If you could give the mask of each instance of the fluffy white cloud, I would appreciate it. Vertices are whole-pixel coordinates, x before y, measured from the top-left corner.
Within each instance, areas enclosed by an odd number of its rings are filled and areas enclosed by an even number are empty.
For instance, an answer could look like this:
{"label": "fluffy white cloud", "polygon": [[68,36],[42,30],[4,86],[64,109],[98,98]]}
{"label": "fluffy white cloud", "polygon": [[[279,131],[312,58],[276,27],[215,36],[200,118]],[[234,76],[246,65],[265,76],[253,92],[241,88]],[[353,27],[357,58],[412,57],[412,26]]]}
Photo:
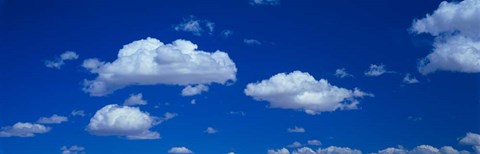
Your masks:
{"label": "fluffy white cloud", "polygon": [[352,76],[354,75],[347,73],[345,68],[339,68],[341,69],[336,69],[335,73],[334,75],[340,78],[350,77],[354,77]]}
{"label": "fluffy white cloud", "polygon": [[182,23],[179,24],[173,27],[177,31],[189,32],[197,36],[201,36],[203,32],[209,33],[210,35],[213,33],[215,26],[215,24],[214,23],[207,20],[201,20],[197,19],[193,16],[188,17],[190,18],[184,18]]}
{"label": "fluffy white cloud", "polygon": [[288,74],[280,73],[273,76],[269,79],[254,83],[249,83],[244,91],[247,96],[252,96],[255,100],[266,101],[270,102],[270,107],[274,108],[291,109],[303,110],[308,114],[317,114],[321,112],[340,110],[345,109],[356,109],[359,102],[355,99],[367,96],[374,96],[372,95],[361,91],[356,88],[354,90],[350,90],[332,85],[326,80],[324,79],[317,80],[308,73],[297,71],[295,71]]}
{"label": "fluffy white cloud", "polygon": [[[299,148],[291,152],[293,154],[359,154],[363,153],[359,150],[353,149],[346,147],[341,147],[329,146],[331,147],[323,148],[325,149],[320,148],[316,151],[308,147],[305,147]],[[273,150],[271,149],[266,152],[269,154],[290,154],[290,152],[288,149],[284,148],[281,149],[275,150]]]}
{"label": "fluffy white cloud", "polygon": [[322,145],[320,141],[318,140],[309,140],[308,139],[307,144],[315,146],[318,146]]}
{"label": "fluffy white cloud", "polygon": [[12,126],[8,126],[2,127],[0,133],[0,137],[32,137],[36,135],[34,134],[41,134],[46,133],[51,130],[50,129],[50,128],[40,124],[38,124],[18,122]]}
{"label": "fluffy white cloud", "polygon": [[364,75],[369,76],[378,76],[382,75],[386,73],[391,73],[391,71],[387,71],[385,65],[381,64],[380,65],[372,64],[368,67],[370,68],[364,73]]}
{"label": "fluffy white cloud", "polygon": [[228,81],[235,81],[237,70],[235,64],[229,57],[227,53],[220,51],[213,52],[213,53],[197,50],[198,46],[187,40],[177,40],[170,44],[165,44],[154,38],[148,38],[132,42],[124,46],[119,52],[116,60],[112,62],[101,62],[96,59],[89,59],[85,60],[83,66],[88,69],[91,73],[98,74],[97,78],[93,80],[85,80],[84,85],[84,90],[94,96],[102,96],[111,93],[116,90],[132,85],[154,85],[158,84],[181,85],[205,84],[216,83],[224,84]]}
{"label": "fluffy white cloud", "polygon": [[181,93],[182,96],[191,96],[201,94],[203,92],[207,92],[209,90],[208,86],[202,85],[204,84],[198,84],[200,85],[193,86],[189,85],[184,88]]}
{"label": "fluffy white cloud", "polygon": [[316,154],[316,152],[312,149],[308,147],[304,147],[297,149],[298,150],[292,152],[292,154]]}
{"label": "fluffy white cloud", "polygon": [[292,144],[288,145],[287,146],[287,147],[292,148],[297,148],[302,146],[302,143],[301,143],[297,141],[293,142]]}
{"label": "fluffy white cloud", "polygon": [[419,83],[419,82],[416,78],[412,76],[408,73],[407,73],[403,79],[403,82],[408,84],[412,84]]}
{"label": "fluffy white cloud", "polygon": [[157,120],[158,118],[151,116],[148,113],[140,111],[138,107],[120,106],[115,104],[107,105],[96,112],[94,116],[90,119],[90,123],[88,124],[87,129],[91,134],[102,136],[125,136],[129,139],[156,139],[160,138],[160,133],[148,130],[155,125],[158,124]]}
{"label": "fluffy white cloud", "polygon": [[280,4],[280,0],[250,0],[250,4],[253,5],[278,5]]}
{"label": "fluffy white cloud", "polygon": [[469,154],[469,152],[467,151],[459,151],[450,146],[445,146],[439,149],[429,145],[421,145],[416,147],[411,150],[405,149],[403,147],[395,148],[392,147],[388,148],[378,151],[378,154]]}
{"label": "fluffy white cloud", "polygon": [[130,97],[128,98],[124,101],[124,105],[128,106],[135,105],[146,105],[147,103],[147,101],[142,99],[144,98],[143,97],[142,93],[138,93],[140,94],[130,94]]}
{"label": "fluffy white cloud", "polygon": [[168,152],[168,153],[173,154],[192,154],[193,152],[187,148],[185,147],[172,147]]}
{"label": "fluffy white cloud", "polygon": [[65,146],[61,147],[62,154],[84,154],[85,152],[85,148],[81,146],[80,146],[75,145],[70,147]]}
{"label": "fluffy white cloud", "polygon": [[473,147],[476,152],[476,153],[480,153],[480,136],[479,134],[471,133],[467,133],[467,135],[463,138],[460,140],[461,145],[462,144],[469,145],[473,146]]}
{"label": "fluffy white cloud", "polygon": [[267,154],[290,154],[289,150],[285,148],[280,149],[276,150],[271,149],[267,151]]}
{"label": "fluffy white cloud", "polygon": [[208,134],[214,134],[218,132],[219,131],[211,127],[208,127],[204,132]]}
{"label": "fluffy white cloud", "polygon": [[65,63],[65,61],[70,60],[74,60],[79,58],[79,55],[72,51],[68,51],[61,54],[61,55],[53,60],[49,60],[45,61],[45,65],[46,67],[60,69]]}
{"label": "fluffy white cloud", "polygon": [[261,45],[262,43],[260,41],[253,39],[244,39],[243,42],[248,45]]}
{"label": "fluffy white cloud", "polygon": [[46,124],[60,124],[60,123],[68,121],[68,118],[64,116],[60,116],[55,114],[50,117],[42,117],[37,120],[37,123]]}
{"label": "fluffy white cloud", "polygon": [[81,110],[73,110],[71,113],[72,116],[79,116],[84,117],[85,115],[85,111]]}
{"label": "fluffy white cloud", "polygon": [[412,31],[418,34],[423,33],[427,33],[436,36],[433,52],[420,61],[418,69],[423,74],[428,74],[439,70],[474,73],[480,72],[480,28],[480,1],[476,0],[465,0],[460,2],[450,2],[444,1],[439,6],[432,14],[428,14],[423,19],[415,20],[412,25]]}
{"label": "fluffy white cloud", "polygon": [[287,128],[287,132],[294,133],[304,133],[305,131],[306,130],[302,127],[295,126],[294,128]]}

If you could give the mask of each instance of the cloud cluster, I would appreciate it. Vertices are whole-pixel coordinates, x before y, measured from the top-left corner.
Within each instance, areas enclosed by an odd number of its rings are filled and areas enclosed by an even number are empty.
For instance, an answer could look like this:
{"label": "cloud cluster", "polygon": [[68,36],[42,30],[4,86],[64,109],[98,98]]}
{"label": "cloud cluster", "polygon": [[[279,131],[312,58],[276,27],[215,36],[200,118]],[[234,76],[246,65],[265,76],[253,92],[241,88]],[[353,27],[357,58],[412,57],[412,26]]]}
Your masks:
{"label": "cloud cluster", "polygon": [[388,148],[378,151],[378,154],[468,154],[471,152],[465,151],[459,151],[450,146],[445,146],[439,149],[429,145],[420,145],[410,150],[406,149],[402,148],[404,147],[394,148],[392,147]]}
{"label": "cloud cluster", "polygon": [[37,120],[37,123],[46,124],[60,124],[60,123],[68,121],[68,118],[64,116],[60,116],[56,114],[55,114],[50,117],[42,117]]}
{"label": "cloud cluster", "polygon": [[201,36],[203,33],[207,33],[211,35],[213,33],[215,26],[215,24],[214,23],[207,20],[203,20],[197,19],[193,16],[188,17],[190,18],[184,18],[182,23],[179,24],[174,26],[174,29],[177,31],[189,32],[197,36]]}
{"label": "cloud cluster", "polygon": [[249,4],[250,3],[252,5],[278,5],[280,4],[280,0],[250,0]]}
{"label": "cloud cluster", "polygon": [[38,124],[18,122],[11,126],[2,127],[0,133],[0,137],[32,137],[36,135],[34,134],[41,134],[49,132],[52,129],[50,128],[40,124]]}
{"label": "cloud cluster", "polygon": [[412,31],[418,34],[422,33],[426,33],[436,37],[433,46],[433,52],[428,55],[420,61],[418,68],[419,72],[425,75],[439,70],[448,71],[474,73],[480,72],[480,27],[480,1],[476,0],[465,0],[460,2],[450,2],[444,1],[439,6],[432,14],[427,14],[426,17],[414,21],[411,28]]}
{"label": "cloud cluster", "polygon": [[138,93],[140,94],[130,94],[130,97],[128,98],[124,101],[124,105],[128,106],[135,105],[146,105],[147,103],[147,101],[142,99],[144,98],[143,97],[142,93]]}
{"label": "cloud cluster", "polygon": [[249,83],[244,91],[247,96],[252,96],[255,100],[266,101],[270,102],[270,107],[274,108],[291,109],[302,110],[308,114],[317,114],[321,112],[349,109],[356,109],[359,103],[356,99],[366,96],[374,96],[372,95],[361,91],[356,88],[352,90],[338,87],[330,84],[327,80],[323,79],[317,80],[308,73],[297,71],[289,73],[280,73],[275,75],[268,79],[255,83]]}
{"label": "cloud cluster", "polygon": [[266,152],[269,154],[359,154],[363,153],[359,150],[353,149],[347,147],[343,147],[329,146],[331,147],[323,148],[318,148],[316,151],[311,148],[307,147],[297,148],[299,149],[293,150],[291,153],[288,149],[284,148],[276,150],[271,149]]}
{"label": "cloud cluster", "polygon": [[74,145],[70,147],[65,146],[61,147],[62,154],[84,154],[85,152],[85,148],[81,146]]}
{"label": "cloud cluster", "polygon": [[67,51],[63,53],[58,57],[53,60],[49,60],[45,61],[45,65],[46,67],[60,69],[65,63],[65,61],[78,59],[79,57],[79,55],[72,51]]}
{"label": "cloud cluster", "polygon": [[193,152],[189,149],[185,147],[172,147],[168,152],[168,153],[173,154],[192,154]]}
{"label": "cloud cluster", "polygon": [[227,53],[220,51],[216,51],[212,53],[199,50],[197,50],[198,46],[187,40],[177,40],[170,44],[165,44],[154,38],[148,38],[132,42],[124,46],[118,53],[117,59],[112,62],[102,62],[97,59],[88,59],[84,61],[83,66],[91,72],[99,75],[93,80],[85,80],[84,85],[84,90],[94,96],[102,96],[111,93],[116,90],[132,85],[154,85],[158,84],[181,85],[186,85],[218,83],[223,84],[229,81],[235,81],[237,69],[234,62],[230,59]]}
{"label": "cloud cluster", "polygon": [[480,153],[480,136],[479,134],[471,133],[467,133],[467,135],[463,138],[460,140],[460,143],[465,145],[469,145],[473,146],[473,147],[476,152],[476,153]]}
{"label": "cloud cluster", "polygon": [[96,112],[94,116],[90,119],[90,123],[88,124],[87,129],[91,134],[102,136],[126,136],[127,139],[156,139],[160,138],[160,134],[158,132],[150,131],[150,128],[158,124],[157,117],[150,116],[148,112],[142,112],[139,108],[135,107],[123,106],[119,106],[115,104],[107,105]]}

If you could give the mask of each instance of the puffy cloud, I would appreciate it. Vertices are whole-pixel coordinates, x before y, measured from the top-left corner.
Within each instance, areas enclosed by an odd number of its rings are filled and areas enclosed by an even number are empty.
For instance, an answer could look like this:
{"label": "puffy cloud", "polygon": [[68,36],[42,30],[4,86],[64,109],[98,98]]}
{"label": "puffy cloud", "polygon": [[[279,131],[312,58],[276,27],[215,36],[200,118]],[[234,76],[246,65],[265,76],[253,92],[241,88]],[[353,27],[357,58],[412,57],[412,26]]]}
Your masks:
{"label": "puffy cloud", "polygon": [[2,127],[0,133],[0,137],[32,137],[36,135],[34,134],[41,134],[46,133],[52,129],[50,128],[40,124],[38,124],[18,122],[12,126],[8,126]]}
{"label": "puffy cloud", "polygon": [[403,82],[408,84],[412,84],[419,83],[419,82],[416,78],[412,76],[408,73],[407,73],[403,79]]}
{"label": "puffy cloud", "polygon": [[204,132],[208,134],[214,134],[218,132],[219,131],[211,127],[208,127]]}
{"label": "puffy cloud", "polygon": [[478,134],[473,133],[469,132],[465,137],[460,140],[460,143],[463,144],[468,145],[472,145],[474,149],[477,152],[475,153],[480,153],[480,135]]}
{"label": "puffy cloud", "polygon": [[323,148],[325,149],[320,148],[317,150],[317,154],[361,154],[362,152],[360,150],[348,148],[349,147],[342,147],[330,146],[326,148]]}
{"label": "puffy cloud", "polygon": [[215,24],[214,23],[207,20],[201,20],[197,19],[193,16],[188,17],[190,18],[184,18],[182,23],[179,24],[173,27],[177,31],[189,32],[197,36],[201,36],[202,34],[202,33],[206,32],[210,34],[212,34],[214,30],[215,26]]}
{"label": "puffy cloud", "polygon": [[250,0],[250,4],[253,5],[278,5],[280,4],[280,0]]}
{"label": "puffy cloud", "polygon": [[305,131],[306,130],[302,127],[298,127],[296,126],[293,128],[288,128],[287,131],[291,133],[304,133]]}
{"label": "puffy cloud", "polygon": [[244,39],[243,42],[248,45],[261,45],[262,43],[260,41],[253,39]]}
{"label": "puffy cloud", "polygon": [[200,85],[193,86],[189,85],[184,88],[181,93],[182,96],[191,96],[201,94],[203,92],[207,92],[209,90],[208,86],[202,85],[204,84],[198,84]]}
{"label": "puffy cloud", "polygon": [[79,57],[79,55],[72,51],[67,51],[63,53],[58,57],[53,60],[49,60],[45,61],[45,65],[46,67],[60,69],[65,63],[65,61],[78,59]]}
{"label": "puffy cloud", "polygon": [[289,150],[285,148],[283,148],[281,149],[276,150],[270,149],[266,152],[268,153],[266,154],[290,154]]}
{"label": "puffy cloud", "polygon": [[142,99],[144,98],[143,97],[142,93],[138,93],[140,94],[130,94],[130,97],[128,98],[124,101],[124,105],[128,106],[135,105],[146,105],[147,103],[147,101]]}
{"label": "puffy cloud", "polygon": [[308,147],[302,147],[304,148],[300,148],[293,152],[291,153],[294,154],[316,154],[316,152],[312,149]]}
{"label": "puffy cloud", "polygon": [[315,146],[318,146],[322,145],[320,141],[318,140],[309,140],[308,139],[307,144]]}
{"label": "puffy cloud", "polygon": [[302,146],[302,144],[300,142],[296,141],[294,142],[291,144],[286,146],[288,147],[291,148],[297,148]]}
{"label": "puffy cloud", "polygon": [[84,117],[85,115],[85,111],[81,110],[73,110],[71,113],[72,116],[79,116]]}
{"label": "puffy cloud", "polygon": [[381,64],[380,65],[372,64],[368,67],[370,68],[364,73],[364,75],[369,76],[378,76],[382,75],[386,73],[392,73],[391,71],[387,71],[385,65]]}
{"label": "puffy cloud", "polygon": [[235,81],[237,70],[235,64],[229,57],[227,53],[220,51],[213,52],[213,53],[197,50],[198,46],[187,40],[177,40],[170,44],[165,44],[154,38],[148,38],[132,42],[124,46],[119,52],[116,60],[112,62],[103,62],[93,59],[88,59],[84,61],[84,67],[88,69],[91,73],[98,74],[97,78],[93,80],[85,80],[84,85],[84,90],[94,96],[102,96],[111,93],[116,90],[132,85],[155,85],[159,84],[178,85],[185,85],[218,83],[224,84],[228,81]]}
{"label": "puffy cloud", "polygon": [[70,147],[65,146],[61,147],[62,154],[84,154],[85,152],[85,148],[81,146],[80,146],[75,145]]}
{"label": "puffy cloud", "polygon": [[228,152],[230,153],[226,153],[229,154],[236,154],[233,152]]}
{"label": "puffy cloud", "polygon": [[115,104],[111,104],[107,105],[96,112],[94,116],[90,119],[90,123],[88,124],[87,129],[91,134],[102,136],[125,136],[129,139],[156,139],[160,138],[160,134],[157,132],[153,132],[148,129],[159,123],[156,117],[151,117],[148,113],[140,111],[138,107],[120,106]]}
{"label": "puffy cloud", "polygon": [[244,91],[247,96],[251,96],[256,100],[263,101],[267,101],[270,103],[270,107],[274,108],[291,109],[302,110],[309,114],[318,114],[321,112],[349,109],[356,109],[359,102],[355,99],[367,96],[374,96],[372,95],[361,91],[356,88],[352,90],[338,87],[330,84],[327,80],[323,79],[317,80],[308,73],[297,71],[295,71],[288,74],[280,73],[273,76],[269,79],[254,83],[249,83]]}
{"label": "puffy cloud", "polygon": [[378,151],[378,154],[469,154],[469,152],[467,151],[459,151],[450,146],[445,146],[439,149],[429,145],[421,145],[416,147],[411,150],[404,149],[403,147],[395,148],[391,147]]}
{"label": "puffy cloud", "polygon": [[42,117],[37,120],[37,123],[46,124],[60,124],[60,123],[68,121],[68,118],[64,116],[60,116],[55,114],[50,117]]}
{"label": "puffy cloud", "polygon": [[187,148],[185,147],[172,147],[168,152],[168,153],[173,154],[192,154],[193,152]]}
{"label": "puffy cloud", "polygon": [[334,75],[340,78],[350,77],[354,77],[352,76],[354,75],[347,73],[345,68],[339,68],[341,69],[336,69],[335,73]]}
{"label": "puffy cloud", "polygon": [[433,50],[429,55],[420,61],[418,68],[421,73],[425,75],[439,70],[459,72],[476,73],[480,72],[480,28],[480,1],[476,0],[465,0],[460,2],[450,2],[444,1],[439,6],[432,14],[427,14],[424,18],[414,21],[411,28],[412,31],[418,34],[423,33],[427,33],[436,37]]}

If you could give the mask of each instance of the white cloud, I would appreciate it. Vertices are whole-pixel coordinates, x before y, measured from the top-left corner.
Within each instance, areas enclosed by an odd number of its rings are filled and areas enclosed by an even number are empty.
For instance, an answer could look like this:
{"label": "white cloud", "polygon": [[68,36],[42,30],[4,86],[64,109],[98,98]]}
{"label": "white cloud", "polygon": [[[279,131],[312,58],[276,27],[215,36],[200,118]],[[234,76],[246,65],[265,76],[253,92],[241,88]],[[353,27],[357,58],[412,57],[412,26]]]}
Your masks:
{"label": "white cloud", "polygon": [[471,133],[467,133],[467,135],[463,138],[460,140],[461,145],[462,144],[469,145],[473,146],[473,147],[476,152],[476,153],[480,153],[480,136],[479,134]]}
{"label": "white cloud", "polygon": [[318,146],[322,145],[320,141],[318,140],[308,140],[307,142],[309,145]]}
{"label": "white cloud", "polygon": [[403,82],[408,84],[412,84],[419,83],[419,82],[416,78],[412,76],[408,73],[407,73],[403,79]]}
{"label": "white cloud", "polygon": [[219,131],[211,127],[208,127],[204,132],[208,134],[214,134],[218,132]]}
{"label": "white cloud", "polygon": [[71,113],[72,116],[79,116],[84,117],[85,115],[85,111],[81,110],[73,110]]}
{"label": "white cloud", "polygon": [[308,147],[303,147],[298,149],[295,151],[291,153],[293,154],[316,154],[316,152],[312,149]]}
{"label": "white cloud", "polygon": [[[148,38],[132,42],[124,46],[119,52],[116,60],[112,62],[100,62],[94,59],[88,59],[84,61],[84,67],[88,69],[93,73],[98,75],[96,79],[92,80],[85,80],[84,85],[84,90],[94,96],[102,96],[111,93],[116,90],[133,85],[155,85],[159,84],[178,85],[183,85],[206,84],[215,83],[224,84],[228,81],[235,81],[237,69],[234,62],[230,59],[227,53],[220,51],[213,52],[213,53],[197,50],[198,46],[187,40],[177,40],[170,44],[165,44],[154,38]],[[90,66],[85,63],[95,63]]]}
{"label": "white cloud", "polygon": [[230,153],[226,153],[229,154],[236,154],[233,152],[228,152]]}
{"label": "white cloud", "polygon": [[8,126],[2,127],[0,133],[0,137],[32,137],[36,135],[34,134],[41,134],[49,132],[52,129],[50,128],[40,124],[26,123],[21,122],[17,122],[12,126]]}
{"label": "white cloud", "polygon": [[469,154],[469,152],[467,151],[459,151],[450,146],[445,146],[439,149],[429,145],[421,145],[416,147],[411,150],[406,149],[402,147],[396,148],[391,147],[378,151],[378,154]]}
{"label": "white cloud", "polygon": [[75,145],[70,147],[65,146],[61,147],[62,154],[84,154],[85,152],[85,148],[81,146],[80,146]]}
{"label": "white cloud", "polygon": [[143,96],[142,93],[138,93],[140,94],[130,94],[130,97],[128,98],[124,101],[124,105],[128,106],[137,105],[146,105],[147,103],[147,101],[145,100],[143,100]]}
{"label": "white cloud", "polygon": [[330,146],[326,148],[323,148],[325,149],[320,148],[317,150],[317,154],[361,154],[362,152],[360,150],[348,148],[349,147],[342,147]]}
{"label": "white cloud", "polygon": [[336,69],[335,73],[335,77],[336,76],[340,78],[351,77],[353,77],[353,75],[348,73],[347,73],[345,68],[339,68],[341,69]]}
{"label": "white cloud", "polygon": [[177,116],[179,115],[175,113],[166,112],[162,118],[160,118],[160,122],[162,122],[172,119]]}
{"label": "white cloud", "polygon": [[42,117],[37,120],[37,123],[46,124],[60,124],[60,123],[68,121],[68,118],[64,116],[60,116],[55,114],[50,117]]}
{"label": "white cloud", "polygon": [[60,69],[65,63],[65,61],[78,59],[79,57],[79,55],[72,51],[67,51],[63,53],[58,57],[53,60],[49,60],[45,61],[45,65],[46,67]]}
{"label": "white cloud", "polygon": [[181,93],[182,96],[191,96],[201,94],[203,92],[207,92],[209,90],[208,86],[202,85],[204,84],[198,84],[200,85],[193,86],[189,85],[184,88]]}
{"label": "white cloud", "polygon": [[378,76],[382,75],[386,73],[391,73],[391,71],[387,71],[385,67],[385,65],[381,64],[380,65],[372,64],[368,67],[370,68],[364,73],[364,75],[369,76]]}
{"label": "white cloud", "polygon": [[247,114],[245,112],[241,111],[231,111],[227,114],[233,115],[237,115],[244,116]]}
{"label": "white cloud", "polygon": [[288,147],[291,148],[297,148],[302,146],[302,144],[300,142],[296,141],[294,142],[291,144],[286,146]]}
{"label": "white cloud", "polygon": [[129,139],[156,139],[160,138],[160,133],[151,131],[149,129],[158,123],[155,117],[150,116],[148,113],[140,111],[138,107],[120,106],[115,104],[107,105],[96,112],[94,116],[90,119],[90,123],[88,124],[87,129],[91,134],[102,136],[125,136]]}
{"label": "white cloud", "polygon": [[197,36],[201,36],[204,32],[209,33],[210,35],[213,33],[215,26],[215,24],[214,23],[207,20],[203,20],[197,19],[193,16],[188,17],[190,18],[184,18],[182,23],[179,24],[173,27],[177,31],[189,32]]}
{"label": "white cloud", "polygon": [[285,148],[280,149],[276,150],[271,149],[267,151],[267,154],[290,154],[289,150]]}
{"label": "white cloud", "polygon": [[291,133],[304,133],[305,131],[306,130],[302,127],[295,126],[294,128],[287,128],[287,131]]}
{"label": "white cloud", "polygon": [[248,45],[261,45],[262,43],[260,41],[253,39],[244,39],[243,42]]}
{"label": "white cloud", "polygon": [[197,103],[196,100],[197,99],[193,99],[189,102],[193,105],[195,105]]}
{"label": "white cloud", "polygon": [[233,35],[234,32],[231,30],[223,30],[221,33],[222,36],[226,38],[231,37],[229,36]]}
{"label": "white cloud", "polygon": [[168,152],[168,153],[173,154],[192,154],[193,152],[187,148],[185,147],[172,147]]}
{"label": "white cloud", "polygon": [[432,14],[428,14],[423,19],[415,20],[412,25],[411,30],[417,34],[426,33],[436,37],[433,52],[420,61],[418,68],[421,73],[425,75],[439,70],[448,71],[474,73],[480,72],[480,28],[480,2],[477,0],[465,0],[460,2],[450,2],[444,1],[439,6]]}
{"label": "white cloud", "polygon": [[280,0],[250,0],[250,4],[253,5],[278,5],[280,4]]}
{"label": "white cloud", "polygon": [[291,109],[302,110],[308,114],[318,114],[321,112],[349,109],[356,109],[359,102],[355,99],[367,96],[374,96],[372,95],[361,91],[356,88],[352,90],[338,87],[330,84],[327,80],[323,79],[317,80],[308,73],[297,71],[295,71],[288,74],[280,73],[273,76],[269,79],[254,83],[249,83],[244,91],[247,96],[251,96],[256,100],[263,101],[267,101],[270,103],[270,107],[274,108]]}

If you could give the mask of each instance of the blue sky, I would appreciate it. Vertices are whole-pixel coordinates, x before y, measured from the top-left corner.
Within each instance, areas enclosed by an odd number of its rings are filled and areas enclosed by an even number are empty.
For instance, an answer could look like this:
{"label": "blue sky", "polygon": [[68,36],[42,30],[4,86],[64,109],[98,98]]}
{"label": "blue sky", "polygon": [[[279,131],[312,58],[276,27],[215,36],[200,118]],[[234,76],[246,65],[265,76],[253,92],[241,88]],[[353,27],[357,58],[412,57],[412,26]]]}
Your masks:
{"label": "blue sky", "polygon": [[90,0],[77,1],[61,0],[2,0],[0,4],[0,68],[0,154],[45,153],[268,153],[321,153],[336,152],[340,154],[355,153],[480,153],[480,25],[480,0],[448,1],[422,1],[414,0],[392,1],[375,0],[363,1],[335,0],[234,0],[224,1],[166,0],[162,1],[148,0],[126,1]]}

